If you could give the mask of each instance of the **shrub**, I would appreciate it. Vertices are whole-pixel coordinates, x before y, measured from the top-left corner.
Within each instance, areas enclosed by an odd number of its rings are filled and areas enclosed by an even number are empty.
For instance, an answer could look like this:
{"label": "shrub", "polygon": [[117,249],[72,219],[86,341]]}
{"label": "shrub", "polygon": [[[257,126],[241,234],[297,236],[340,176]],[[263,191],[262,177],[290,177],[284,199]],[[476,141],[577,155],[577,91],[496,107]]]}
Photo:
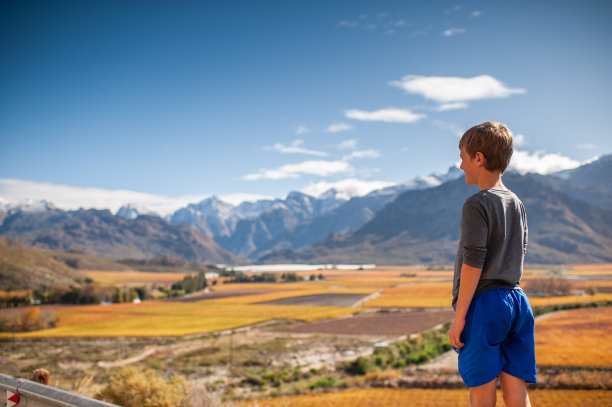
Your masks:
{"label": "shrub", "polygon": [[528,281],[526,288],[527,293],[536,296],[566,296],[570,294],[573,288],[573,284],[570,280],[561,278],[550,278],[546,279],[536,279]]}
{"label": "shrub", "polygon": [[337,383],[337,379],[333,377],[322,377],[314,380],[308,383],[308,387],[312,390],[318,388],[327,388],[334,387]]}
{"label": "shrub", "polygon": [[186,399],[187,394],[190,389],[185,379],[177,375],[172,376],[169,380],[165,380],[161,377],[156,375],[155,371],[150,369],[142,370],[132,367],[124,367],[118,373],[111,377],[111,382],[96,395],[96,398],[126,407],[175,407],[179,406],[188,407],[189,405]]}
{"label": "shrub", "polygon": [[375,368],[374,364],[369,358],[365,357],[360,357],[350,362],[346,362],[344,369],[347,373],[351,374],[360,375],[364,375]]}
{"label": "shrub", "polygon": [[416,337],[396,342],[386,347],[377,347],[374,352],[369,358],[365,357],[360,357],[353,361],[349,362],[345,362],[339,366],[349,374],[360,375],[364,375],[375,368],[384,369],[391,367],[396,368],[401,368],[410,364],[419,364],[424,363],[451,349],[446,333],[450,325],[448,322],[443,328],[426,331]]}
{"label": "shrub", "polygon": [[48,310],[42,310],[38,307],[32,307],[19,310],[6,310],[0,313],[0,331],[13,331],[18,332],[40,330],[54,327],[56,320],[52,311]]}
{"label": "shrub", "polygon": [[365,376],[365,381],[370,384],[375,383],[382,383],[386,381],[402,378],[401,370],[392,369],[384,371],[379,370],[381,369],[376,369],[375,371],[367,373]]}

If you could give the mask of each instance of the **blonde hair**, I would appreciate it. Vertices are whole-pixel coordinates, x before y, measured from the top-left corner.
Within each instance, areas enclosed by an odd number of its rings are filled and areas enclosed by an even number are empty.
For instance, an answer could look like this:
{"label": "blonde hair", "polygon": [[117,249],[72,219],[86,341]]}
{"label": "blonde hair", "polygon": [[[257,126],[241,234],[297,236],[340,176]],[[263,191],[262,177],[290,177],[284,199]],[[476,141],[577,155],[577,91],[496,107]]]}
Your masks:
{"label": "blonde hair", "polygon": [[465,148],[465,150],[471,157],[475,156],[477,152],[481,152],[485,159],[484,167],[490,171],[499,170],[502,174],[509,165],[513,150],[513,134],[509,128],[503,123],[489,121],[474,126],[465,132],[461,138],[459,144],[459,148]]}

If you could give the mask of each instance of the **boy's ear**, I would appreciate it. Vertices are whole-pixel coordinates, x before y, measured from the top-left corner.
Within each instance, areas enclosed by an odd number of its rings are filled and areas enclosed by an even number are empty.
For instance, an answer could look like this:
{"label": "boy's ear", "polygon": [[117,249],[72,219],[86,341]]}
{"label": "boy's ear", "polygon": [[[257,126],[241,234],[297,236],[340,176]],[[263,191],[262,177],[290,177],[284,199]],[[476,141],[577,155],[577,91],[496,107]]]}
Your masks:
{"label": "boy's ear", "polygon": [[476,152],[475,156],[474,157],[474,163],[479,166],[481,166],[485,164],[486,160],[482,152]]}

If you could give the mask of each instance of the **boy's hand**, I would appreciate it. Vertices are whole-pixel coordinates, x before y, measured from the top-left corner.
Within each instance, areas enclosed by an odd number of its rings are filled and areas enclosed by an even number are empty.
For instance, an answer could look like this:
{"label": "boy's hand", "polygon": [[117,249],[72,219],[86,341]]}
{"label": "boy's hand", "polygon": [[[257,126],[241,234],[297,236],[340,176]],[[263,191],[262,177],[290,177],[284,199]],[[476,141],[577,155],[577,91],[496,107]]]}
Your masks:
{"label": "boy's hand", "polygon": [[461,334],[465,326],[465,318],[461,318],[455,317],[448,331],[448,334],[450,345],[456,348],[460,348],[464,346],[460,339]]}

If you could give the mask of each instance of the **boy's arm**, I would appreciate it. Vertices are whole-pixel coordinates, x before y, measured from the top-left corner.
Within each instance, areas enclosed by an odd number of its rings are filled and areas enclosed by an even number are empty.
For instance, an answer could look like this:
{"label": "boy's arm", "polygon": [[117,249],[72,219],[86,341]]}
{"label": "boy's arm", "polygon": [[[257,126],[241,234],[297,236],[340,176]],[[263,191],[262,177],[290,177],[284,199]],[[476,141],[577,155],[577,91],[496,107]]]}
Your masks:
{"label": "boy's arm", "polygon": [[454,318],[448,332],[448,335],[451,346],[456,348],[460,348],[464,346],[460,339],[461,334],[465,326],[465,318],[479,281],[482,269],[470,266],[464,263],[461,269],[459,292],[456,306],[457,305]]}

